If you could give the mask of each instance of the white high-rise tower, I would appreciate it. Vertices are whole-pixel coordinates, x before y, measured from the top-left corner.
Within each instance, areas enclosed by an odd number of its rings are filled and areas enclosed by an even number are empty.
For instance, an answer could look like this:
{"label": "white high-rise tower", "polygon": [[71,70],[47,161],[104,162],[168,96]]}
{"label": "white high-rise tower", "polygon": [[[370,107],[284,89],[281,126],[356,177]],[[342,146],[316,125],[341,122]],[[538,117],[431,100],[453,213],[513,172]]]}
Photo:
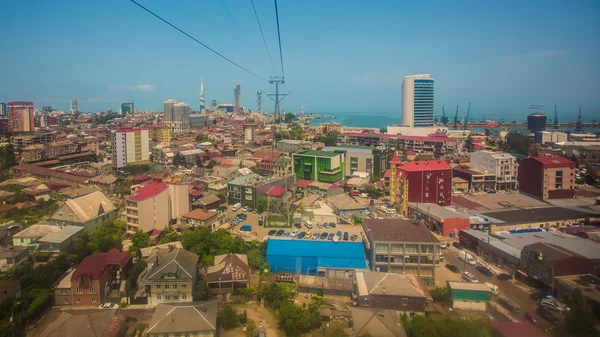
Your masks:
{"label": "white high-rise tower", "polygon": [[200,113],[203,113],[205,109],[205,96],[203,82],[203,78],[201,78],[200,96]]}
{"label": "white high-rise tower", "polygon": [[434,79],[430,77],[430,74],[409,75],[402,80],[402,125],[413,127],[432,127],[434,124],[434,115],[433,111],[434,103]]}

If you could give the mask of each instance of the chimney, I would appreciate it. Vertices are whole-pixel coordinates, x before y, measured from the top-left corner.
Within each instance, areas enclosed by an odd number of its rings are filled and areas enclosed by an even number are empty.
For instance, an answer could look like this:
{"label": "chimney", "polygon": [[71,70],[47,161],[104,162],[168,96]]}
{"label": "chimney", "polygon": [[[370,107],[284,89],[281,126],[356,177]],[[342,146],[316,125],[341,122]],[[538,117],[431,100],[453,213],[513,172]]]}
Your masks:
{"label": "chimney", "polygon": [[155,261],[156,261],[155,263],[158,268],[159,264],[159,255],[157,252],[156,257]]}

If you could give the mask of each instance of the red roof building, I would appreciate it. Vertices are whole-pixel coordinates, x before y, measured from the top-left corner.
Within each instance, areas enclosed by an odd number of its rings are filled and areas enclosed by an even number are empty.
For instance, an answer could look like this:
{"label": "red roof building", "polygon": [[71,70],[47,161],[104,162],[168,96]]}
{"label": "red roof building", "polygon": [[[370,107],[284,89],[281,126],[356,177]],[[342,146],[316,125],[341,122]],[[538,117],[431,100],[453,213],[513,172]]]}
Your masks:
{"label": "red roof building", "polygon": [[528,157],[520,160],[519,190],[523,193],[542,199],[574,198],[575,192],[574,175],[575,163],[567,158],[557,156],[549,157]]}
{"label": "red roof building", "polygon": [[295,182],[295,185],[297,188],[301,188],[305,189],[309,187],[308,186],[313,182],[309,180],[302,179]]}
{"label": "red roof building", "polygon": [[286,192],[285,188],[274,186],[272,186],[267,194],[271,196],[278,197],[282,197],[285,193]]}
{"label": "red roof building", "polygon": [[111,302],[109,295],[110,291],[114,289],[119,289],[121,282],[126,278],[126,274],[132,263],[132,258],[131,254],[119,251],[114,248],[107,252],[95,253],[85,258],[79,265],[72,274],[65,277],[69,278],[61,280],[56,288],[69,288],[71,297],[70,302],[65,304],[64,293],[62,293],[63,302],[55,305],[92,306],[97,306],[105,302]]}

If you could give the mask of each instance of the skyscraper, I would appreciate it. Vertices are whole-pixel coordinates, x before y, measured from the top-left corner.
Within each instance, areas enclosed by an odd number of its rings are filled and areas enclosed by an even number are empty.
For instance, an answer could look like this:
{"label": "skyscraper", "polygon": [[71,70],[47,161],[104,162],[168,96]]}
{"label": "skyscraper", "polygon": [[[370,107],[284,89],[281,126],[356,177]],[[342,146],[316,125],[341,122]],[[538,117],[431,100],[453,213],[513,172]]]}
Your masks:
{"label": "skyscraper", "polygon": [[0,103],[0,116],[5,116],[7,112],[7,108],[6,103]]}
{"label": "skyscraper", "polygon": [[32,102],[17,101],[15,102],[9,102],[7,106],[7,113],[9,129],[9,133],[13,134],[17,132],[34,132],[34,107]]}
{"label": "skyscraper", "polygon": [[239,112],[240,108],[240,103],[241,89],[241,85],[236,85],[236,87],[234,90],[234,112]]}
{"label": "skyscraper", "polygon": [[430,127],[434,125],[434,79],[430,77],[430,74],[409,75],[403,79],[402,86],[402,124],[412,127]]}
{"label": "skyscraper", "polygon": [[73,115],[77,114],[79,112],[78,107],[78,101],[73,97],[71,101],[70,110],[70,114]]}
{"label": "skyscraper", "polygon": [[164,102],[164,119],[165,123],[170,126],[170,124],[169,124],[173,119],[173,105],[178,101],[174,99],[169,99],[165,101]]}
{"label": "skyscraper", "polygon": [[122,103],[121,107],[121,111],[123,115],[132,114],[136,113],[135,112],[134,107],[134,103]]}
{"label": "skyscraper", "polygon": [[201,78],[200,95],[200,113],[204,112],[205,106],[205,96],[203,82],[203,78]]}
{"label": "skyscraper", "polygon": [[166,125],[170,127],[172,133],[178,133],[185,132],[189,131],[190,125],[190,117],[191,109],[189,105],[183,102],[179,102],[173,99],[170,99],[164,102],[164,120]]}

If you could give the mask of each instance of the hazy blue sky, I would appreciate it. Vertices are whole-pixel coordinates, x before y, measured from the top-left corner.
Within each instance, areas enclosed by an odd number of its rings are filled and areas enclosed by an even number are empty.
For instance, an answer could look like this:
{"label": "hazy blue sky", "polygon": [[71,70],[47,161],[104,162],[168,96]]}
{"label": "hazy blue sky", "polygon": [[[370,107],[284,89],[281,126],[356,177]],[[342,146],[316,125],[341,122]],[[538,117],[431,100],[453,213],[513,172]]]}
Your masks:
{"label": "hazy blue sky", "polygon": [[[545,104],[549,114],[556,103],[562,116],[572,115],[581,106],[587,119],[600,115],[600,1],[533,1],[449,1],[279,0],[286,83],[282,90],[294,92],[284,101],[283,109],[298,111],[303,103],[308,112],[376,112],[380,114],[400,115],[401,100],[400,89],[402,76],[418,73],[430,73],[436,80],[436,114],[440,114],[442,105],[453,113],[457,104],[464,110],[470,100],[475,118],[526,116],[529,104]],[[0,42],[0,101],[32,100],[38,109],[43,104],[66,110],[72,95],[77,98],[83,112],[119,108],[121,102],[135,100],[136,108],[161,110],[164,99],[174,98],[187,102],[197,109],[200,78],[204,77],[206,101],[231,102],[235,84],[242,84],[242,104],[255,110],[257,89],[271,92],[274,88],[231,65],[126,0],[0,1]],[[274,74],[265,50],[249,0],[223,0],[245,35],[241,36],[218,0],[138,0],[144,5],[220,52],[266,78]],[[273,0],[255,0],[273,58],[279,68]],[[265,108],[272,110],[272,102],[265,98]]]}

